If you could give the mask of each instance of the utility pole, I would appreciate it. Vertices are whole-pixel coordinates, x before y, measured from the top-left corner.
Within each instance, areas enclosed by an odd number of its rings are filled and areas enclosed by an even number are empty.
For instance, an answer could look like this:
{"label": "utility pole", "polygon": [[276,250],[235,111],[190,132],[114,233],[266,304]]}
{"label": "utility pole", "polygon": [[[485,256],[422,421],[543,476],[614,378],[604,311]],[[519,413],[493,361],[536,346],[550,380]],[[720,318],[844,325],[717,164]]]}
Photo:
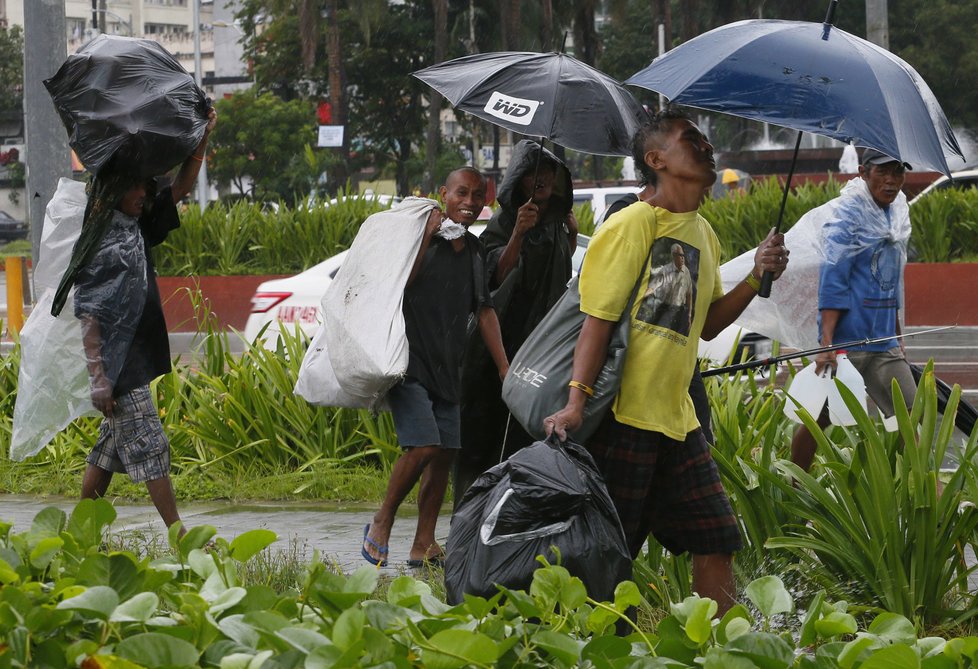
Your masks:
{"label": "utility pole", "polygon": [[53,104],[42,82],[54,75],[66,59],[66,31],[64,0],[33,0],[24,3],[25,43],[24,74],[24,108],[27,163],[26,176],[26,197],[34,263],[38,263],[40,243],[46,205],[53,195],[61,177],[71,177],[71,166],[67,135]]}
{"label": "utility pole", "polygon": [[866,0],[866,10],[867,40],[885,49],[889,50],[888,14],[887,0]]}
{"label": "utility pole", "polygon": [[[201,28],[200,15],[200,0],[191,0],[193,4],[194,51],[194,59],[195,79],[198,87],[202,88],[202,64],[200,40],[200,32]],[[208,183],[206,158],[201,162],[197,182],[197,198],[199,207],[202,212],[206,208],[208,201]]]}

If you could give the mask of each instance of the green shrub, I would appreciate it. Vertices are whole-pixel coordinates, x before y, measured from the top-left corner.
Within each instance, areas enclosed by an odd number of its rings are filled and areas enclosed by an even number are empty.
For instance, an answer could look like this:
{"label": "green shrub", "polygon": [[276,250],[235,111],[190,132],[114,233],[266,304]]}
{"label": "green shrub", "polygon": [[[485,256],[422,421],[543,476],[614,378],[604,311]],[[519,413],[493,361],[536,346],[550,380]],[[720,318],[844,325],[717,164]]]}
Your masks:
{"label": "green shrub", "polygon": [[[275,533],[264,529],[248,531],[228,542],[208,526],[195,527],[179,538],[179,523],[169,531],[169,552],[153,559],[125,550],[106,551],[107,531],[117,514],[106,500],[84,500],[67,516],[57,508],[42,509],[27,532],[13,533],[9,524],[0,525],[0,665],[14,667],[292,667],[427,667],[433,669],[472,667],[804,667],[971,667],[978,639],[920,637],[910,619],[884,611],[861,630],[846,602],[832,602],[818,592],[797,618],[792,597],[776,575],[753,580],[744,591],[751,608],[739,604],[716,621],[717,603],[694,595],[671,603],[653,632],[626,619],[626,610],[643,604],[636,585],[627,580],[618,585],[613,601],[601,602],[589,597],[580,579],[542,560],[527,592],[502,589],[493,598],[467,597],[462,604],[450,607],[434,594],[430,584],[402,575],[382,584],[378,570],[366,566],[347,576],[316,560],[307,565],[297,587],[274,588],[247,578],[251,563],[277,539]],[[630,626],[630,636],[615,635],[616,622]]]}

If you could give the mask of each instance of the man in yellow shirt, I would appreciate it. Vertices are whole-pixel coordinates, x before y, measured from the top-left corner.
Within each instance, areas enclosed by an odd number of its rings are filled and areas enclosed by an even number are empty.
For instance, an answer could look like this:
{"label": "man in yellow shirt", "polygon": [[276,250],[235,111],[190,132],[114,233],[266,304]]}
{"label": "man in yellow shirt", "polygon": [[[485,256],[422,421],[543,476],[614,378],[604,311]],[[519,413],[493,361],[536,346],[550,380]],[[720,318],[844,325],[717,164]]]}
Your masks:
{"label": "man in yellow shirt", "polygon": [[759,245],[752,273],[725,295],[719,275],[720,245],[715,233],[697,209],[717,177],[712,145],[684,112],[666,108],[637,132],[632,145],[636,165],[654,174],[656,195],[627,207],[610,218],[592,240],[580,274],[581,309],[587,316],[575,350],[572,382],[566,407],[543,421],[545,430],[564,438],[581,424],[583,411],[591,387],[604,362],[610,337],[638,281],[645,287],[662,266],[675,266],[679,249],[692,283],[692,296],[684,305],[683,324],[643,308],[641,298],[632,306],[629,342],[620,391],[609,414],[586,445],[603,475],[619,515],[634,559],[651,533],[674,554],[689,551],[693,557],[693,590],[718,602],[720,615],[733,605],[735,596],[731,555],[742,546],[737,522],[698,422],[687,390],[695,367],[698,338],[712,339],[739,315],[756,294],[763,271],[784,272],[788,254],[781,234],[771,234]]}

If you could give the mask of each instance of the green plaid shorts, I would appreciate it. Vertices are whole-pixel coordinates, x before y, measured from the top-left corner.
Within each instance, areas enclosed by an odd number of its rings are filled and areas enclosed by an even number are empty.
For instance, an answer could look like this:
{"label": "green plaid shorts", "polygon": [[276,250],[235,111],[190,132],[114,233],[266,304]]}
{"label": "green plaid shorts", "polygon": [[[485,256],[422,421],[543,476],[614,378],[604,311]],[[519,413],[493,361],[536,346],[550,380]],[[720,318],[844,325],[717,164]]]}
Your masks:
{"label": "green plaid shorts", "polygon": [[112,417],[104,417],[100,427],[97,441],[86,462],[103,470],[128,474],[133,481],[138,483],[164,478],[169,475],[170,461],[169,443],[164,433],[157,409],[153,403],[149,387],[145,385],[135,389],[117,398]]}

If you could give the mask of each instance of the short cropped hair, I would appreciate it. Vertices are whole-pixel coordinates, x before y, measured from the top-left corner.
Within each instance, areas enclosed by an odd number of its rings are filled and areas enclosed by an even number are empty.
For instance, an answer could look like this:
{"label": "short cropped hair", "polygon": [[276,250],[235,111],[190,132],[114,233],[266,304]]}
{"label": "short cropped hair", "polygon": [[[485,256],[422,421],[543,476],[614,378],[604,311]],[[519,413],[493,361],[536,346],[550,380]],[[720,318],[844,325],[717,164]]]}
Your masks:
{"label": "short cropped hair", "polygon": [[454,170],[447,175],[445,179],[445,185],[447,185],[454,175],[465,173],[469,173],[478,177],[484,186],[487,182],[486,176],[479,170],[472,166],[464,166]]}
{"label": "short cropped hair", "polygon": [[655,136],[668,130],[672,123],[677,120],[692,120],[689,114],[679,107],[669,106],[653,114],[649,120],[642,124],[632,137],[631,146],[633,161],[640,174],[640,185],[657,185],[657,178],[654,170],[646,164],[644,158],[649,141]]}

